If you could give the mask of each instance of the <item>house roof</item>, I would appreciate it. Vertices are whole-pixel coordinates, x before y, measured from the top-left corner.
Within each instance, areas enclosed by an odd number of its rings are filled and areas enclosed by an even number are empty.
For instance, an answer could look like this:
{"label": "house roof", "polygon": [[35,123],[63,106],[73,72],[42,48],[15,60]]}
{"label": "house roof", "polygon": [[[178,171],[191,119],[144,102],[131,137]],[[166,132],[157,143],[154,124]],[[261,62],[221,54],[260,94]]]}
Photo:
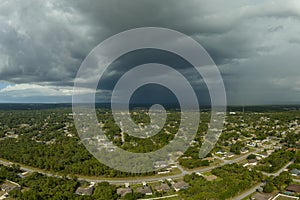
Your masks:
{"label": "house roof", "polygon": [[181,182],[174,183],[173,186],[175,189],[187,189],[189,185],[187,185],[189,184],[183,181],[179,181]]}
{"label": "house roof", "polygon": [[16,189],[20,189],[21,187],[20,185],[11,181],[7,181],[5,182],[1,185],[1,189],[7,192],[9,192]]}
{"label": "house roof", "polygon": [[248,160],[248,163],[256,163],[258,161],[255,159],[252,159]]}
{"label": "house roof", "polygon": [[292,185],[287,186],[285,189],[288,191],[295,192],[299,193],[300,191],[300,185],[290,184]]}
{"label": "house roof", "polygon": [[143,187],[137,188],[137,192],[141,193],[142,194],[148,194],[152,193],[152,191],[150,187],[146,186],[147,187]]}
{"label": "house roof", "polygon": [[217,176],[213,175],[208,175],[210,176],[205,176],[205,179],[209,181],[213,181],[213,180],[217,179]]}
{"label": "house roof", "polygon": [[117,190],[117,194],[121,196],[125,196],[127,194],[132,192],[130,188],[118,188]]}
{"label": "house roof", "polygon": [[268,156],[268,153],[267,152],[263,152],[259,155]]}
{"label": "house roof", "polygon": [[246,147],[243,147],[242,146],[241,151],[248,151],[250,149]]}
{"label": "house roof", "polygon": [[161,184],[160,186],[156,186],[155,189],[158,191],[169,191],[170,189],[169,185],[167,184]]}
{"label": "house roof", "polygon": [[88,187],[78,187],[75,193],[79,195],[92,195],[94,190],[94,187],[92,186]]}
{"label": "house roof", "polygon": [[299,175],[300,171],[300,170],[299,170],[295,168],[295,169],[290,170],[291,175],[292,174]]}
{"label": "house roof", "polygon": [[202,160],[213,161],[214,161],[215,158],[213,157],[207,157]]}
{"label": "house roof", "polygon": [[269,200],[271,196],[270,194],[259,193],[255,193],[251,198],[251,199],[258,200]]}

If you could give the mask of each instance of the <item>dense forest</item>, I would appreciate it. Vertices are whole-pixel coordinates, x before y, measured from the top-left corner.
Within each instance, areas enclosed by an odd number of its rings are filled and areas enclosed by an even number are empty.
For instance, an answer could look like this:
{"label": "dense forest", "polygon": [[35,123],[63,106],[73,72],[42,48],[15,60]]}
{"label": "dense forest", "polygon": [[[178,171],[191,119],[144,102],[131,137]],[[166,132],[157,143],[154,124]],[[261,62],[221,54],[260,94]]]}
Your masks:
{"label": "dense forest", "polygon": [[181,197],[187,200],[196,200],[217,199],[224,200],[235,196],[240,192],[245,190],[258,183],[262,181],[263,175],[255,171],[251,171],[239,165],[235,164],[229,164],[231,165],[226,165],[212,170],[211,173],[219,178],[213,181],[207,181],[204,177],[194,174],[185,176],[183,179],[191,185],[189,189],[181,191],[180,194]]}
{"label": "dense forest", "polygon": [[[61,109],[28,110],[13,110],[0,112],[0,157],[11,161],[63,174],[87,175],[92,176],[125,177],[133,174],[124,173],[110,168],[102,164],[93,157],[86,149],[81,142],[74,125],[72,113],[70,108],[59,108]],[[177,132],[179,126],[180,112],[174,111],[168,111],[166,124],[158,134],[146,139],[131,136],[125,132],[124,135],[124,142],[122,142],[121,135],[121,131],[114,121],[112,114],[106,109],[99,109],[97,112],[99,122],[103,124],[102,128],[107,136],[116,145],[128,151],[141,153],[144,152],[150,152],[161,148],[169,143]],[[206,166],[210,164],[198,158],[198,153],[202,140],[202,136],[207,132],[207,122],[209,122],[209,114],[204,112],[201,115],[202,122],[199,127],[197,136],[195,140],[197,144],[189,148],[184,156],[191,156],[195,159],[192,165],[190,161],[181,161],[181,165],[189,167]],[[134,110],[131,114],[132,119],[137,123],[149,124],[149,115],[143,110]],[[151,176],[154,172],[145,174]]]}

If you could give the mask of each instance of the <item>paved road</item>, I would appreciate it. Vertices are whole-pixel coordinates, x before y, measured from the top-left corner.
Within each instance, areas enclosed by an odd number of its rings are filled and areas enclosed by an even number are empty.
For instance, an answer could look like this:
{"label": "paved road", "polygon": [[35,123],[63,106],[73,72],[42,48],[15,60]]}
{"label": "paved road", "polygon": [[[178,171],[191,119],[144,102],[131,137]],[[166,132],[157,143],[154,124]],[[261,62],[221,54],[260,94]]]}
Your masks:
{"label": "paved road", "polygon": [[179,194],[176,194],[167,196],[153,198],[141,199],[137,199],[140,200],[156,200],[169,198],[173,197],[177,197],[178,195]]}
{"label": "paved road", "polygon": [[291,161],[288,163],[283,167],[275,173],[270,173],[262,172],[264,175],[269,176],[279,176],[279,174],[286,170],[288,166],[292,164],[294,161]]}
{"label": "paved road", "polygon": [[259,187],[263,187],[264,185],[264,183],[260,183],[262,184],[259,184],[246,191],[239,195],[233,198],[232,200],[240,200],[247,197],[248,196],[255,192]]}
{"label": "paved road", "polygon": [[[81,180],[91,182],[104,182],[104,181],[108,182],[112,184],[136,183],[147,182],[153,182],[158,181],[162,179],[170,179],[168,178],[174,179],[183,177],[185,175],[194,173],[198,172],[202,173],[205,172],[210,171],[215,168],[228,164],[230,164],[242,161],[244,159],[249,155],[261,151],[260,149],[253,152],[250,152],[244,155],[234,159],[230,160],[223,160],[224,162],[218,165],[211,166],[200,169],[192,170],[186,170],[182,168],[182,167],[178,165],[178,166],[182,173],[174,175],[159,177],[152,177],[146,178],[137,177],[121,179],[109,179],[101,178],[103,179],[82,178],[78,178],[78,180]],[[58,177],[60,178],[63,176],[56,175],[49,172],[44,172],[46,171],[36,169],[32,169],[23,165],[19,168],[24,171],[34,172],[38,172],[45,175],[50,176]],[[0,160],[0,164],[6,165],[10,165],[14,163],[8,161]]]}
{"label": "paved road", "polygon": [[[37,172],[45,175],[50,176],[61,178],[63,177],[58,175],[57,175],[47,172],[41,171],[43,170],[33,169],[28,167],[24,167],[23,165],[19,168],[23,171],[28,172]],[[12,163],[14,162],[0,160],[0,164],[7,166],[9,166],[15,163]]]}
{"label": "paved road", "polygon": [[[223,163],[217,165],[195,170],[187,170],[183,169],[180,165],[177,165],[179,169],[180,169],[182,173],[174,175],[161,177],[154,177],[146,178],[134,177],[131,179],[113,179],[115,180],[109,179],[98,179],[82,178],[78,178],[78,180],[82,180],[90,182],[101,182],[105,181],[114,184],[134,183],[140,183],[144,181],[147,182],[151,182],[158,181],[162,179],[169,179],[169,178],[173,179],[182,177],[187,174],[192,174],[190,173],[198,172],[202,173],[205,172],[210,171],[215,168],[226,165],[226,164],[230,164],[242,161],[243,160],[249,155],[260,151],[262,150],[256,150],[256,151],[248,153],[235,159],[229,160],[223,160]],[[262,184],[257,185],[237,196],[232,199],[235,200],[239,200],[244,198],[250,195],[255,192],[258,188],[264,186],[264,183],[260,183]],[[50,176],[52,176],[61,178],[61,176],[57,175],[51,173],[36,169],[33,169],[26,167],[23,166],[19,168],[24,171],[34,172],[38,172],[45,175]],[[270,173],[262,172],[264,175],[269,176],[277,176],[285,170],[288,166],[294,162],[295,161],[291,161],[275,173]],[[4,160],[0,160],[0,164],[8,166],[12,164],[13,164],[13,162],[5,161]],[[300,182],[300,180],[296,179],[292,179],[295,180],[293,181]]]}
{"label": "paved road", "polygon": [[[233,200],[240,200],[250,195],[255,192],[258,188],[264,186],[264,183],[262,183],[260,184],[255,186],[239,195],[233,198]],[[279,174],[283,172],[288,166],[294,162],[295,161],[291,161],[275,173],[268,173],[262,172],[264,175],[269,176],[279,176]],[[294,179],[293,179],[294,181],[299,182],[300,182],[300,180]]]}

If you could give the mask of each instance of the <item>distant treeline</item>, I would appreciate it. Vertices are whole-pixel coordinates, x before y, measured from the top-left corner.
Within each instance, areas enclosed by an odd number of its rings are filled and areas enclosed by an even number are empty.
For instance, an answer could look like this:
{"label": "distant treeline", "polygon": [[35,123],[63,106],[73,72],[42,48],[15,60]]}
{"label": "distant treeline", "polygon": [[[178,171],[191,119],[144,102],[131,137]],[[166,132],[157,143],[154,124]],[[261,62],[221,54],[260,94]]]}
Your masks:
{"label": "distant treeline", "polygon": [[[72,103],[0,103],[0,110],[38,110],[49,109],[64,108],[68,108],[72,107]],[[263,105],[261,106],[257,105],[255,106],[229,106],[227,107],[227,111],[232,112],[272,112],[292,110],[300,110],[300,105]],[[148,109],[154,104],[130,104],[130,109]],[[163,103],[163,105],[165,109],[176,110],[180,109],[178,105],[177,104],[173,104]],[[95,107],[98,108],[105,108],[109,109],[111,105],[109,104],[111,103],[96,103]],[[206,111],[210,110],[210,106],[208,105],[200,105],[200,110],[202,111]]]}

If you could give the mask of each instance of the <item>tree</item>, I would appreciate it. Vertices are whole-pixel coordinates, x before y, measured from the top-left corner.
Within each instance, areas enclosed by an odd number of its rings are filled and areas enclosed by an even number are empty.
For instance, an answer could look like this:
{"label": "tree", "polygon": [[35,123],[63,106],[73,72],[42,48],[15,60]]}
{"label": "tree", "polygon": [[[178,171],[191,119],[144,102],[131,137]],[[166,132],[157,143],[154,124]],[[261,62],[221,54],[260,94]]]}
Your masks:
{"label": "tree", "polygon": [[272,193],[274,190],[274,186],[272,182],[268,182],[268,184],[267,182],[263,189],[264,192],[267,193]]}
{"label": "tree", "polygon": [[254,159],[257,157],[255,156],[257,155],[251,154],[247,156],[247,160]]}
{"label": "tree", "polygon": [[232,152],[238,155],[240,155],[241,152],[240,151],[243,146],[244,145],[239,142],[236,143],[231,145],[230,150],[230,152]]}
{"label": "tree", "polygon": [[94,192],[93,197],[94,198],[98,200],[108,200],[106,199],[114,200],[118,198],[118,196],[116,192],[116,186],[112,185],[111,185],[107,182],[102,182],[98,184],[97,184]]}

